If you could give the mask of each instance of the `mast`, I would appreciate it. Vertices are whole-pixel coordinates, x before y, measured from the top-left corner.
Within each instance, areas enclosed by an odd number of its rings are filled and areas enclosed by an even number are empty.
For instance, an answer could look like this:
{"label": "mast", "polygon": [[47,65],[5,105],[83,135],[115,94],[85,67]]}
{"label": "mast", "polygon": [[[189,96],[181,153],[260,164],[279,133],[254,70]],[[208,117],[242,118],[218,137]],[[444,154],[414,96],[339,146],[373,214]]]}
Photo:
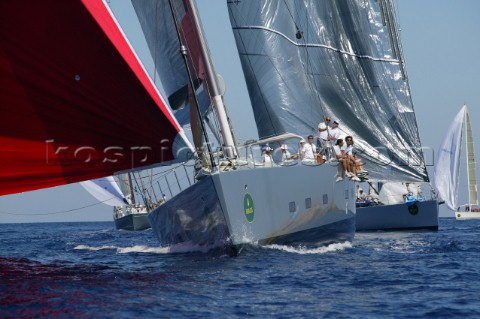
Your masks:
{"label": "mast", "polygon": [[[205,127],[203,120],[202,113],[200,109],[197,97],[195,93],[195,87],[193,81],[192,73],[189,66],[188,57],[188,52],[187,47],[184,43],[182,37],[180,33],[178,21],[177,17],[172,0],[168,1],[175,28],[180,46],[180,52],[182,56],[187,74],[189,89],[189,97],[190,103],[195,104],[190,107],[195,107],[197,113],[197,117],[196,119],[192,109],[190,110],[190,114],[192,129],[192,133],[196,150],[197,155],[200,159],[201,162],[203,162],[203,145],[197,145],[197,143],[202,144],[200,140],[199,142],[200,137],[196,135],[197,129],[197,125],[200,125],[200,129],[203,134],[207,148],[210,159],[211,168],[215,167],[215,162],[212,153],[211,147],[207,133]],[[199,149],[197,148],[202,148],[199,155]]]}
{"label": "mast", "polygon": [[467,171],[468,180],[469,200],[469,205],[478,205],[478,197],[476,177],[475,157],[474,152],[474,147],[472,135],[472,131],[468,111],[467,109],[465,113],[466,131],[466,149]]}
{"label": "mast", "polygon": [[195,28],[198,34],[202,58],[205,64],[209,92],[216,110],[223,140],[225,150],[228,158],[233,158],[237,156],[236,144],[229,124],[225,105],[224,105],[222,96],[218,87],[216,73],[214,72],[214,68],[203,32],[197,10],[196,5],[194,0],[188,0],[188,4],[191,10],[191,16],[195,24]]}
{"label": "mast", "polygon": [[131,203],[134,204],[136,203],[134,195],[134,188],[132,183],[131,174],[132,173],[128,172],[128,184],[130,191],[131,199]]}
{"label": "mast", "polygon": [[460,180],[460,172],[462,163],[461,163],[460,159],[462,148],[462,139],[464,135],[464,129],[466,132],[466,123],[465,125],[466,119],[466,111],[463,116],[463,119],[461,124],[462,126],[460,133],[460,139],[458,155],[458,164],[456,174],[455,173],[456,179],[456,186],[454,196],[454,209],[458,207],[458,199],[459,187],[458,187]]}

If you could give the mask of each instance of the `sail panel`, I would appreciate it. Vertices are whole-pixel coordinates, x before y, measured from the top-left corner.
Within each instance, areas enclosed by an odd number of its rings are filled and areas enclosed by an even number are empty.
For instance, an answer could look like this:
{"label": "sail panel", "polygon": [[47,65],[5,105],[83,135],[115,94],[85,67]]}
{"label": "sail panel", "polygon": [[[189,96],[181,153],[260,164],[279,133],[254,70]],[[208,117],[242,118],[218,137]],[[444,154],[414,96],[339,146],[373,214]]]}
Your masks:
{"label": "sail panel", "polygon": [[91,195],[101,202],[107,205],[112,206],[123,206],[128,204],[120,189],[115,180],[112,176],[108,176],[103,178],[81,182],[80,183]]}
{"label": "sail panel", "polygon": [[318,125],[326,115],[339,122],[345,136],[351,135],[364,152],[361,156],[366,161],[370,177],[378,180],[423,181],[428,179],[407,79],[403,65],[391,0],[373,1],[356,0],[334,1],[295,0],[272,1],[242,0],[238,1],[228,1],[229,14],[249,93],[260,138],[291,132],[304,136],[311,134],[317,136]]}
{"label": "sail panel", "polygon": [[435,160],[434,175],[433,186],[439,198],[443,200],[449,209],[456,211],[458,204],[459,176],[461,143],[465,117],[467,110],[465,105],[455,117],[450,125],[440,146],[437,152]]}
{"label": "sail panel", "polygon": [[[188,88],[189,84],[188,75],[184,60],[180,51],[180,44],[171,8],[168,0],[131,0],[136,13],[144,35],[152,58],[154,62],[155,70],[159,77],[161,86],[165,92],[170,106],[179,122],[182,126],[190,124],[190,105],[188,97],[189,92]],[[207,91],[204,87],[205,72],[203,60],[201,59],[200,48],[197,40],[198,36],[190,19],[189,10],[183,0],[172,0],[173,11],[176,15],[179,30],[182,42],[186,47],[188,55],[189,67],[191,71],[195,88],[202,113],[206,112],[211,104]]]}
{"label": "sail panel", "polygon": [[111,175],[116,172],[159,163],[181,160],[189,144],[181,128],[149,78],[109,10],[104,1],[80,0],[54,2],[49,1],[17,0],[0,2],[0,195],[54,186]]}
{"label": "sail panel", "polygon": [[117,175],[118,179],[118,185],[127,202],[127,204],[133,204],[135,203],[134,192],[132,185],[130,173],[125,173]]}

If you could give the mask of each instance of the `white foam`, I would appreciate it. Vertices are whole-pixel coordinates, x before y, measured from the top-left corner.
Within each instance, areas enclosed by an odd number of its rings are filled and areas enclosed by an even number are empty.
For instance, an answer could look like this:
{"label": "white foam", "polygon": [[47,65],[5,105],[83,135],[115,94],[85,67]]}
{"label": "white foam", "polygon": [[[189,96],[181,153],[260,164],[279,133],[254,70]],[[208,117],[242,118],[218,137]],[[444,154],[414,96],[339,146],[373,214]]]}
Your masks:
{"label": "white foam", "polygon": [[268,249],[272,249],[279,250],[291,253],[302,254],[302,255],[307,254],[322,254],[330,252],[341,251],[352,247],[352,243],[347,241],[348,242],[331,244],[327,246],[314,248],[298,247],[289,246],[281,245],[275,245],[277,244],[272,245],[260,246]]}
{"label": "white foam", "polygon": [[[140,253],[163,254],[197,252],[206,253],[212,249],[219,248],[219,245],[195,245],[190,242],[187,242],[179,244],[163,247],[151,247],[143,245],[137,245],[129,247],[107,246],[97,246],[99,247],[84,245],[79,245],[73,248],[79,250],[97,251],[104,250],[114,250],[119,254]],[[331,245],[315,248],[297,247],[282,245],[260,245],[256,242],[250,242],[247,244],[264,249],[270,249],[279,250],[291,253],[302,254],[322,254],[330,252],[341,251],[352,247],[352,243],[348,242],[331,244]]]}
{"label": "white foam", "polygon": [[106,246],[94,247],[86,245],[79,245],[73,248],[76,250],[87,250],[91,251],[108,250],[114,250],[118,248],[115,246]]}
{"label": "white foam", "polygon": [[97,247],[85,245],[79,245],[73,248],[76,250],[101,251],[99,250],[115,250],[118,254],[139,253],[166,254],[171,253],[201,252],[205,253],[214,248],[217,248],[217,246],[208,246],[194,245],[189,242],[185,243],[163,247],[151,247],[143,245],[137,245],[129,247],[107,246],[99,246]]}
{"label": "white foam", "polygon": [[135,245],[137,246],[127,247],[123,247],[125,248],[119,247],[117,249],[117,253],[121,254],[136,253],[146,253],[161,254],[165,254],[169,252],[169,251],[168,247],[151,247],[143,245]]}

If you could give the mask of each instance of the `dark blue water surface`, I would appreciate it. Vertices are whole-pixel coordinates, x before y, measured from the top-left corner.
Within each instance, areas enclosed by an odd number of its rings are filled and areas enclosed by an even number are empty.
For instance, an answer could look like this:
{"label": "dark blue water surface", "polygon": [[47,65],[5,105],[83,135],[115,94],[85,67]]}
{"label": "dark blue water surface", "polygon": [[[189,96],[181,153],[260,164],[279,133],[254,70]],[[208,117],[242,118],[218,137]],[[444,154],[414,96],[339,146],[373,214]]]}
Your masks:
{"label": "dark blue water surface", "polygon": [[263,247],[252,245],[243,250],[237,258],[217,253],[191,252],[195,247],[160,248],[151,230],[138,232],[116,231],[112,222],[92,223],[0,224],[0,317],[5,318],[221,318],[244,317],[271,318],[420,318],[480,317],[480,286],[479,282],[480,256],[480,221],[457,221],[453,219],[441,219],[439,232],[380,232],[358,233],[353,243],[334,245],[324,248],[305,250],[282,246]]}

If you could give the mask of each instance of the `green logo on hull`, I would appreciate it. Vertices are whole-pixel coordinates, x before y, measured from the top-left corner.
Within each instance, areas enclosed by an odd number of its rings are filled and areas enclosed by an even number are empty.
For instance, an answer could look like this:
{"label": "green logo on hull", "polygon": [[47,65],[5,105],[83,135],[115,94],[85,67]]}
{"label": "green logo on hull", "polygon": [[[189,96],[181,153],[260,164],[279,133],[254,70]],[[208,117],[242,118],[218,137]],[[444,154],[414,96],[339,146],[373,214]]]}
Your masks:
{"label": "green logo on hull", "polygon": [[410,214],[415,215],[417,215],[419,211],[419,209],[417,205],[415,204],[408,206],[408,210]]}
{"label": "green logo on hull", "polygon": [[245,192],[243,204],[244,209],[244,213],[246,218],[248,222],[253,222],[254,218],[254,205],[253,200],[250,194]]}

